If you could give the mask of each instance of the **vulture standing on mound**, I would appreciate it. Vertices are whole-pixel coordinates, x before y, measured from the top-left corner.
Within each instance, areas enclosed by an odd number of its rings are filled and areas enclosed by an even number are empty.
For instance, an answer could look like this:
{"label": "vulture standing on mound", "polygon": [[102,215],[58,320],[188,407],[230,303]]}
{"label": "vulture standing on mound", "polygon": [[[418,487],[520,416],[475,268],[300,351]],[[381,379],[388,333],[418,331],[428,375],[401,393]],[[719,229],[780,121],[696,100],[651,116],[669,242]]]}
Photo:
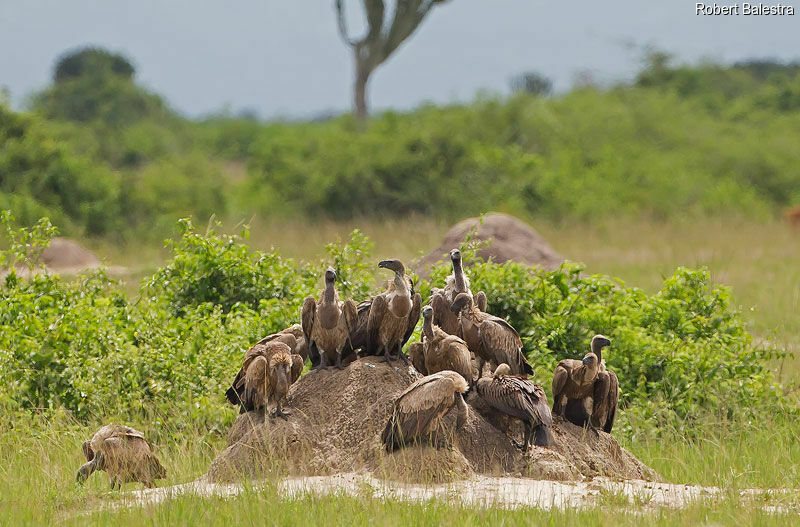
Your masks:
{"label": "vulture standing on mound", "polygon": [[583,360],[569,359],[561,360],[554,371],[553,382],[553,412],[566,419],[566,409],[570,400],[582,408],[582,422],[599,437],[599,433],[593,423],[594,400],[595,386],[600,370],[600,361],[602,348],[610,345],[610,340],[604,336],[598,334],[593,337],[591,343],[591,351],[584,356]]}
{"label": "vulture standing on mound", "polygon": [[[463,272],[461,252],[457,249],[453,249],[450,253],[453,271],[446,279],[445,289],[435,289],[432,293],[429,303],[433,309],[433,323],[437,325],[448,334],[455,335],[459,333],[459,325],[458,314],[451,311],[450,307],[459,293],[467,293],[472,297],[469,280]],[[487,299],[485,293],[481,291],[473,297],[476,307],[481,311],[486,311]]]}
{"label": "vulture standing on mound", "polygon": [[154,480],[166,478],[166,471],[157,457],[153,453],[150,445],[144,437],[142,433],[128,426],[110,424],[103,427],[94,435],[92,439],[83,443],[82,448],[87,461],[78,471],[76,479],[81,485],[95,470],[104,470],[109,474],[112,488],[120,488],[123,482],[138,481],[149,487],[153,487]]}
{"label": "vulture standing on mound", "polygon": [[320,294],[320,298],[318,302],[310,295],[305,299],[302,310],[302,326],[305,337],[311,351],[313,363],[315,355],[319,355],[318,369],[324,369],[334,362],[337,368],[342,369],[342,354],[349,341],[351,332],[356,329],[357,321],[357,313],[356,306],[352,298],[340,303],[334,284],[337,275],[332,268],[328,268],[325,273],[325,288]]}
{"label": "vulture standing on mound", "polygon": [[[599,429],[603,429],[607,433],[611,433],[619,400],[619,382],[616,374],[612,371],[606,369],[605,361],[602,357],[600,347],[596,352],[599,363],[598,374],[595,381],[592,395],[593,403],[591,418],[592,425]],[[587,420],[581,400],[568,400],[565,412],[565,418],[578,426],[586,426]]]}
{"label": "vulture standing on mound", "polygon": [[293,354],[297,354],[301,356],[303,361],[307,360],[309,355],[308,348],[301,324],[294,324],[288,328],[267,336],[258,341],[258,344],[264,344],[268,342],[276,340],[287,344],[291,349]]}
{"label": "vulture standing on mound", "polygon": [[465,341],[455,335],[448,334],[432,322],[434,311],[431,306],[425,306],[422,311],[424,323],[422,332],[423,342],[423,355],[426,374],[430,374],[446,370],[457,371],[471,386],[473,379],[473,373],[471,355]]}
{"label": "vulture standing on mound", "polygon": [[382,435],[382,441],[389,453],[405,445],[429,437],[437,428],[442,417],[453,407],[457,407],[456,429],[460,429],[466,422],[468,415],[468,409],[462,395],[469,387],[461,375],[453,371],[445,370],[422,378],[413,383],[395,400],[392,413]]}
{"label": "vulture standing on mound", "polygon": [[516,330],[507,322],[500,318],[478,310],[474,305],[473,298],[467,293],[459,293],[450,308],[452,312],[459,313],[460,331],[459,335],[467,344],[469,348],[478,358],[478,377],[482,375],[483,366],[486,361],[498,366],[504,363],[509,366],[511,375],[526,375],[533,374],[533,370],[522,352],[522,341]]}
{"label": "vulture standing on mound", "polygon": [[506,364],[500,364],[492,376],[481,377],[476,384],[476,391],[490,406],[503,414],[523,421],[525,427],[524,440],[521,445],[512,440],[517,447],[526,452],[533,438],[533,444],[540,446],[551,446],[555,444],[555,439],[551,431],[552,421],[552,415],[549,408],[544,390],[537,384],[519,377],[510,375],[510,367]]}
{"label": "vulture standing on mound", "polygon": [[417,293],[413,293],[413,282],[405,273],[405,266],[398,260],[386,260],[379,262],[378,267],[388,269],[394,272],[394,277],[385,292],[373,298],[370,304],[366,332],[366,355],[383,355],[387,361],[391,360],[393,352],[399,358],[404,358],[402,348],[411,336],[419,319],[421,306],[421,296]]}
{"label": "vulture standing on mound", "polygon": [[281,409],[281,403],[287,394],[289,386],[297,380],[302,372],[303,364],[302,358],[296,354],[292,355],[289,346],[282,342],[276,341],[271,341],[264,344],[256,344],[246,352],[243,365],[233,384],[225,395],[231,404],[240,405],[240,413],[267,408],[269,402],[276,402],[276,410],[270,415],[285,418],[290,414]]}

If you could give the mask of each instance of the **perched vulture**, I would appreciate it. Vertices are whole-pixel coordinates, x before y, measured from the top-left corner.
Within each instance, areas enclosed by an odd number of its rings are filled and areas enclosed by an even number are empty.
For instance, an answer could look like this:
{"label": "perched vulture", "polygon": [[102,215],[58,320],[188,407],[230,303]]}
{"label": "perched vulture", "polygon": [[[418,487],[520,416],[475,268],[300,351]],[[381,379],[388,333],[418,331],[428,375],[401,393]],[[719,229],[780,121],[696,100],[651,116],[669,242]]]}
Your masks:
{"label": "perched vulture", "polygon": [[277,340],[286,344],[292,349],[292,353],[300,355],[304,361],[308,359],[309,355],[308,348],[301,324],[295,324],[277,333],[269,335],[261,339],[258,343],[263,344],[270,341]]}
{"label": "perched vulture", "polygon": [[509,366],[512,375],[526,375],[533,374],[533,370],[522,352],[522,341],[516,330],[507,322],[503,319],[478,310],[474,305],[472,296],[467,293],[460,293],[450,307],[451,311],[459,314],[460,330],[459,335],[467,344],[469,348],[478,358],[478,376],[482,376],[483,364],[487,361],[497,366],[504,363]]}
{"label": "perched vulture", "polygon": [[585,425],[599,437],[599,433],[593,423],[592,416],[594,409],[595,386],[600,370],[600,361],[602,348],[610,345],[610,339],[598,334],[593,337],[591,343],[591,351],[584,356],[583,360],[569,359],[561,360],[554,371],[553,382],[553,412],[566,419],[566,408],[571,400],[573,405],[579,405],[582,409],[582,417],[580,425]]}
{"label": "perched vulture", "polygon": [[405,266],[398,260],[384,260],[379,263],[377,267],[389,269],[394,272],[394,277],[385,292],[373,298],[370,303],[367,325],[366,338],[366,347],[363,354],[370,355],[383,355],[387,361],[391,360],[393,352],[397,358],[405,358],[402,352],[403,345],[408,341],[419,319],[421,306],[421,296],[417,293],[413,293],[413,282],[405,273]]}
{"label": "perched vulture", "polygon": [[500,364],[492,376],[481,377],[476,384],[476,391],[491,407],[503,414],[523,421],[525,429],[523,444],[513,443],[526,452],[533,438],[533,444],[540,446],[551,446],[556,443],[551,430],[552,422],[552,415],[548,406],[545,392],[539,385],[532,382],[510,374],[510,367],[506,364]]}
{"label": "perched vulture", "polygon": [[[593,406],[591,417],[591,422],[593,426],[606,432],[611,433],[619,400],[619,384],[617,376],[614,372],[606,369],[605,361],[602,357],[600,347],[596,352],[599,362],[599,366],[597,378],[594,383],[594,387],[592,396]],[[565,418],[578,426],[586,426],[587,420],[582,402],[578,400],[568,400],[565,412]]]}
{"label": "perched vulture", "polygon": [[[469,279],[464,273],[462,265],[462,257],[459,249],[453,249],[450,253],[453,271],[446,279],[445,289],[434,289],[428,302],[433,309],[433,323],[449,334],[457,336],[460,328],[458,314],[451,311],[450,307],[459,293],[466,293],[472,296]],[[486,311],[487,298],[482,291],[473,296],[476,307],[481,311]]]}
{"label": "perched vulture", "polygon": [[124,425],[109,424],[102,427],[94,435],[92,439],[83,443],[82,448],[87,461],[78,471],[76,479],[81,485],[95,470],[105,470],[109,475],[112,488],[120,488],[123,483],[134,481],[140,482],[149,487],[153,487],[154,480],[166,478],[166,471],[157,457],[153,453],[150,445],[141,432]]}
{"label": "perched vulture", "polygon": [[336,272],[329,267],[325,273],[325,288],[320,294],[319,302],[310,295],[305,299],[302,310],[302,328],[314,361],[314,356],[319,353],[319,364],[315,367],[323,369],[334,363],[338,369],[342,368],[342,354],[349,341],[351,332],[356,329],[357,321],[357,313],[356,306],[352,299],[340,302],[334,285],[336,278]]}
{"label": "perched vulture", "polygon": [[[434,311],[431,306],[425,306],[422,311],[424,321],[422,334],[423,340],[423,356],[426,375],[446,370],[455,371],[464,377],[465,381],[471,386],[473,379],[473,374],[471,354],[465,342],[457,336],[448,334],[432,322]],[[412,365],[414,360],[412,357]]]}
{"label": "perched vulture", "polygon": [[462,428],[468,416],[468,410],[462,394],[468,390],[468,385],[461,375],[453,371],[445,370],[419,379],[410,386],[395,400],[392,413],[381,437],[387,451],[391,452],[407,444],[431,437],[438,427],[441,418],[456,405],[457,409],[456,429]]}
{"label": "perched vulture", "polygon": [[408,354],[411,362],[416,371],[423,375],[428,375],[428,372],[425,363],[424,347],[422,342],[414,342],[409,345],[409,350]]}
{"label": "perched vulture", "polygon": [[292,355],[289,346],[282,342],[276,341],[271,341],[264,344],[256,344],[246,352],[242,367],[234,382],[227,392],[226,397],[231,404],[240,405],[240,413],[267,408],[269,402],[276,402],[276,410],[270,415],[285,418],[290,414],[281,409],[281,403],[287,394],[289,386],[299,378],[303,365],[302,357],[296,354]]}

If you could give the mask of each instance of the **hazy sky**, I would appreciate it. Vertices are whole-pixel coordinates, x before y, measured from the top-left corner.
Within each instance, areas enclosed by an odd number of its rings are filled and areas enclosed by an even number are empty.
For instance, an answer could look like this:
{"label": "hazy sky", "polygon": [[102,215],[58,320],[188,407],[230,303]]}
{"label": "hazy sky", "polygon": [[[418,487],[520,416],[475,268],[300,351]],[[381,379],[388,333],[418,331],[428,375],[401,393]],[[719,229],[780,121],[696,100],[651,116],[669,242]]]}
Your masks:
{"label": "hazy sky", "polygon": [[[161,0],[0,0],[0,85],[9,88],[15,107],[22,104],[26,95],[48,83],[54,59],[65,50],[90,43],[126,53],[136,65],[139,81],[166,97],[173,107],[192,116],[229,107],[234,110],[251,107],[264,116],[307,116],[350,108],[352,69],[350,52],[338,38],[332,0],[239,0],[235,1]],[[559,90],[570,86],[578,71],[587,71],[602,83],[628,78],[640,67],[644,46],[649,45],[675,54],[682,61],[712,60],[729,61],[753,57],[800,59],[800,16],[696,16],[695,3],[684,0],[577,0],[567,1],[511,0],[455,0],[436,8],[409,41],[373,75],[370,88],[372,107],[410,108],[426,101],[443,102],[472,99],[479,90],[506,93],[510,76],[531,69],[551,77]],[[350,0],[354,29],[359,26],[358,0]]]}

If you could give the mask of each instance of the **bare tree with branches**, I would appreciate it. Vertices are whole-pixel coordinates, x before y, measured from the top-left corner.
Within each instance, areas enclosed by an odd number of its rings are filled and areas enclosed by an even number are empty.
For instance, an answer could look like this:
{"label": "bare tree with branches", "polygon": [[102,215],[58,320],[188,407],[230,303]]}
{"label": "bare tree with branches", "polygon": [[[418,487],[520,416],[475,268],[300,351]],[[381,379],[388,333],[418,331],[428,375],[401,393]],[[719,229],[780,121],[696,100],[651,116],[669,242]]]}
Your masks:
{"label": "bare tree with branches", "polygon": [[371,73],[391,55],[415,30],[433,7],[449,0],[396,0],[393,15],[386,16],[387,10],[383,0],[362,0],[367,26],[366,34],[360,38],[352,38],[348,33],[344,4],[344,0],[336,0],[335,5],[337,16],[339,33],[344,42],[353,49],[355,66],[354,97],[354,109],[356,117],[363,122],[367,115],[366,89]]}

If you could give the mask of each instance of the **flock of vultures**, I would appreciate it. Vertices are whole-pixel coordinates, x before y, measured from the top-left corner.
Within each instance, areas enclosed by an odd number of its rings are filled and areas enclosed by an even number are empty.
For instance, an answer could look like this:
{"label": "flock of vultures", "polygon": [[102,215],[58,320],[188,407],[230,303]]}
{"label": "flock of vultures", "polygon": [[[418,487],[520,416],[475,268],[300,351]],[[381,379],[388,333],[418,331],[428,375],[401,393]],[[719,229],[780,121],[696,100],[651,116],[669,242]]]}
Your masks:
{"label": "flock of vultures", "polygon": [[[543,388],[526,377],[534,372],[522,351],[522,341],[516,330],[504,319],[487,313],[487,296],[482,292],[473,295],[463,269],[461,254],[457,249],[449,252],[453,270],[442,289],[434,289],[428,305],[422,307],[421,297],[400,260],[383,260],[377,265],[394,273],[384,293],[356,304],[351,298],[341,302],[336,291],[336,272],[329,268],[325,273],[325,287],[316,298],[308,296],[303,303],[301,322],[259,341],[245,353],[243,364],[226,394],[229,403],[240,407],[240,412],[265,411],[274,404],[270,417],[288,419],[291,414],[280,406],[309,359],[313,368],[308,375],[330,367],[343,368],[358,357],[377,356],[386,361],[409,361],[423,376],[398,396],[380,439],[389,453],[408,444],[426,441],[442,447],[441,420],[454,406],[457,412],[456,429],[466,422],[469,410],[464,398],[472,391],[484,400],[493,412],[524,423],[523,441],[509,440],[525,452],[531,444],[548,447],[554,443],[551,412]],[[609,338],[596,334],[582,360],[566,359],[559,362],[553,375],[553,412],[570,421],[599,435],[598,428],[611,433],[619,396],[618,380],[602,358],[602,349],[610,345]],[[166,473],[141,433],[125,425],[106,425],[82,446],[88,462],[77,473],[81,483],[95,470],[107,471],[113,488],[126,481],[140,481],[149,487]],[[410,344],[408,358],[402,351],[422,314],[423,320],[422,341]]]}

